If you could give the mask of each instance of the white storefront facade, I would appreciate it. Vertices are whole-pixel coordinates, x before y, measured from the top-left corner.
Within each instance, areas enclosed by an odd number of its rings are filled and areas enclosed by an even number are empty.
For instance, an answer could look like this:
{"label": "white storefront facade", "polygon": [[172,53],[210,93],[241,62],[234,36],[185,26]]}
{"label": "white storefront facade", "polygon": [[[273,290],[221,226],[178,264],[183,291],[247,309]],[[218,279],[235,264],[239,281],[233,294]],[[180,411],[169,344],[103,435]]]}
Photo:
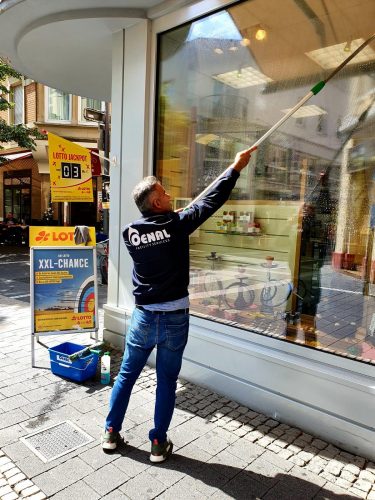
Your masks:
{"label": "white storefront facade", "polygon": [[[310,101],[304,113],[292,119],[253,156],[249,170],[242,176],[235,193],[227,205],[191,238],[191,306],[190,333],[181,375],[281,421],[300,427],[352,452],[375,460],[375,367],[372,356],[373,318],[373,240],[374,158],[373,153],[375,44],[367,46],[366,56]],[[111,149],[110,267],[104,321],[104,337],[122,348],[127,324],[134,306],[131,281],[132,263],[122,242],[121,227],[139,216],[130,194],[135,184],[145,175],[158,175],[179,204],[191,199],[231,162],[235,152],[253,143],[338,63],[371,32],[375,9],[372,1],[360,0],[354,7],[331,1],[328,15],[317,1],[268,0],[226,1],[222,0],[184,1],[108,1],[105,6],[94,0],[73,1],[7,0],[0,2],[0,55],[7,56],[18,71],[53,88],[112,102]],[[329,63],[319,63],[319,48],[342,51]],[[258,40],[260,27],[266,31],[266,40]]]}

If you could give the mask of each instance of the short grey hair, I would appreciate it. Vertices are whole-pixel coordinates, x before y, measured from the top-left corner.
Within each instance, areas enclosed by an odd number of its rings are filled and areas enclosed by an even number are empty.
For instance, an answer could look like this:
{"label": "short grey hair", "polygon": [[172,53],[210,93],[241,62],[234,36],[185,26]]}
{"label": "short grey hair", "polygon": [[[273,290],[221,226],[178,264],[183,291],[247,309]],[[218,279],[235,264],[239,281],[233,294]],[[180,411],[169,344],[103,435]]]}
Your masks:
{"label": "short grey hair", "polygon": [[152,176],[146,177],[135,186],[132,192],[133,198],[137,206],[141,213],[149,212],[152,208],[150,201],[150,195],[154,190],[156,185],[161,183],[156,177]]}

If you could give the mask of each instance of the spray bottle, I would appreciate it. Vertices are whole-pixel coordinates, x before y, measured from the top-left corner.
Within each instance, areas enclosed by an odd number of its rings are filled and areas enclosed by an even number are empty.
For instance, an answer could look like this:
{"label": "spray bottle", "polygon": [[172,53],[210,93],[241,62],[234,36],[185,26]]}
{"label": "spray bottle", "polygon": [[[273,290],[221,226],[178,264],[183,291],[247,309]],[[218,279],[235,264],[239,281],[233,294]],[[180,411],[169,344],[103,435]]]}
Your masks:
{"label": "spray bottle", "polygon": [[110,382],[110,367],[111,361],[110,354],[109,352],[105,352],[101,359],[101,384],[109,384]]}

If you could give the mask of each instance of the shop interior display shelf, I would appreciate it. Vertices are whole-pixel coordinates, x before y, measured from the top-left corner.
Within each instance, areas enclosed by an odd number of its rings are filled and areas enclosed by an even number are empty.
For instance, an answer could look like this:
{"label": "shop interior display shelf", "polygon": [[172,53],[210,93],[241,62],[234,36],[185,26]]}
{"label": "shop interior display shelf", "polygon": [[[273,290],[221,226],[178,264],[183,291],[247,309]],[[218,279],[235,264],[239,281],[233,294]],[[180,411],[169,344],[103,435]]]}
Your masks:
{"label": "shop interior display shelf", "polygon": [[249,236],[256,237],[265,236],[265,233],[247,233],[236,231],[229,231],[209,230],[208,229],[203,231],[206,233],[217,234],[232,235]]}

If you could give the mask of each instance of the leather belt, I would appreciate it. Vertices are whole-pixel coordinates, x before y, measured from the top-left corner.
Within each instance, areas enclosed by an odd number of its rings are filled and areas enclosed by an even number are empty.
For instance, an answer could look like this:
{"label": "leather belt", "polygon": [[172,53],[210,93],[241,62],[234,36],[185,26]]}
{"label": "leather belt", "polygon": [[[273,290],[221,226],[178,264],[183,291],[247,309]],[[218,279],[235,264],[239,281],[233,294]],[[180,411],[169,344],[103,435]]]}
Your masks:
{"label": "leather belt", "polygon": [[177,310],[163,311],[149,310],[140,305],[136,305],[136,308],[148,313],[155,314],[165,315],[170,314],[188,314],[189,312],[189,308],[179,309]]}

